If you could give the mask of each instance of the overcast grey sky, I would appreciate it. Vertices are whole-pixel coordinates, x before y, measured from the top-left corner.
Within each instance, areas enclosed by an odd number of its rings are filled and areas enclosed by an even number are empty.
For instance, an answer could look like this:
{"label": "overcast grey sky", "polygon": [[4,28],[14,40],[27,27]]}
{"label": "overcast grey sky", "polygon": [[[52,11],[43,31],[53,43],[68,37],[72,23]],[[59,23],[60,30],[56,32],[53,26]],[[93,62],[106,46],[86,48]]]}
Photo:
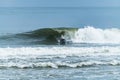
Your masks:
{"label": "overcast grey sky", "polygon": [[97,6],[100,7],[106,7],[104,6],[109,7],[116,7],[120,6],[120,0],[0,0],[0,7],[84,7],[82,6],[89,7]]}

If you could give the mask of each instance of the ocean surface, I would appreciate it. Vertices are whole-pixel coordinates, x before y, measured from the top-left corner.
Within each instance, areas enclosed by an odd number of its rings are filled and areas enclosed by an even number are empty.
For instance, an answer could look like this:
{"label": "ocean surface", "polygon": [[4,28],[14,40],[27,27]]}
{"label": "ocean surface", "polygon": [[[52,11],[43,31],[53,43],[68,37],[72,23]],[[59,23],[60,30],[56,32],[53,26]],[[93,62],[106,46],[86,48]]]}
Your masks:
{"label": "ocean surface", "polygon": [[41,29],[39,28],[44,28],[63,27],[73,27],[84,28],[84,26],[93,26],[99,28],[112,28],[116,27],[119,28],[120,26],[120,22],[119,24],[120,18],[120,7],[0,7],[0,26],[0,33],[13,33],[24,32],[32,30]]}
{"label": "ocean surface", "polygon": [[[83,28],[48,28],[40,29],[32,31],[14,34],[1,34],[0,39],[0,80],[119,80],[120,78],[120,34],[120,29],[114,28],[108,29],[104,29],[96,28],[88,26],[89,27]],[[64,32],[64,38],[67,40],[66,45],[60,45],[59,42],[59,38],[61,37],[63,30]]]}
{"label": "ocean surface", "polygon": [[[0,34],[0,80],[119,80],[120,78],[120,27],[119,29],[120,23],[120,12],[119,8],[0,8],[0,23],[1,21],[0,27],[2,26]],[[60,39],[62,35],[66,41],[66,45],[60,45]],[[89,24],[91,26],[85,26]],[[35,26],[34,28],[30,26]]]}

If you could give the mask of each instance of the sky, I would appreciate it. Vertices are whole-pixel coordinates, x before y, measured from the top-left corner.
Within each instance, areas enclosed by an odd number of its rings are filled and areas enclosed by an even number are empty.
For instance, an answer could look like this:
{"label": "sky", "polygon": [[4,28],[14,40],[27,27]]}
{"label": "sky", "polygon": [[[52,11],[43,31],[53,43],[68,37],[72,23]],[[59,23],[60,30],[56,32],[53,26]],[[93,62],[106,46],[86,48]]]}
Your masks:
{"label": "sky", "polygon": [[91,7],[96,6],[101,7],[105,6],[103,7],[112,7],[110,6],[115,7],[116,7],[120,6],[120,0],[0,0],[0,7]]}
{"label": "sky", "polygon": [[[102,10],[93,10],[92,8],[88,10],[87,9],[83,10],[82,9],[80,10],[73,9],[70,11],[69,9],[73,7],[77,8],[78,7],[89,7],[87,8],[94,7],[120,7],[120,0],[0,0],[0,32],[16,32],[32,30],[46,27],[55,27],[74,26],[78,27],[79,26],[93,25],[94,26],[103,26],[101,27],[108,26],[120,26],[119,20],[120,22],[120,15],[119,17],[120,11],[120,9],[110,10],[112,9]],[[65,10],[57,9],[49,9],[49,10],[43,7],[50,7],[57,8],[61,7],[66,8],[64,7],[70,8]],[[26,7],[28,8],[26,9],[24,9],[22,8]],[[15,7],[19,7],[22,9],[20,9]],[[11,7],[13,8],[15,9],[11,9]],[[36,8],[39,7],[40,9]],[[43,8],[40,8],[41,7]]]}

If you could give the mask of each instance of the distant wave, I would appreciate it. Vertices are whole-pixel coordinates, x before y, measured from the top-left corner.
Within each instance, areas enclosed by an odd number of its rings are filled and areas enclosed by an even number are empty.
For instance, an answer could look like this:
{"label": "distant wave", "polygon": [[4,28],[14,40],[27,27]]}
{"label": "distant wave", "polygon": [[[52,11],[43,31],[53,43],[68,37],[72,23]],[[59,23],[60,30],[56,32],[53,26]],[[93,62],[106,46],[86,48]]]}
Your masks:
{"label": "distant wave", "polygon": [[58,44],[59,40],[62,35],[65,37],[66,41],[71,41],[71,43],[120,43],[120,29],[115,28],[107,29],[93,28],[95,27],[86,26],[88,27],[82,28],[45,28],[32,31],[21,33],[10,35],[6,35],[5,37],[5,35],[0,37],[0,40],[8,41],[8,44],[10,40],[12,44],[12,41],[16,41],[13,43],[28,44]]}

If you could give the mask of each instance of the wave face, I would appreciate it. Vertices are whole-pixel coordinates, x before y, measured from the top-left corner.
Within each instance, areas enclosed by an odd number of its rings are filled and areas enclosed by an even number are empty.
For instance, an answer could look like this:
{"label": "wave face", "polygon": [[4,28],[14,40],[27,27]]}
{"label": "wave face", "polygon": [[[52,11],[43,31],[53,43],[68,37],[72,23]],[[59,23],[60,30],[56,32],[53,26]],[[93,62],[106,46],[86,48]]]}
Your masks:
{"label": "wave face", "polygon": [[[61,36],[65,36],[64,37],[68,43],[69,42],[73,44],[76,43],[106,43],[104,44],[109,43],[120,43],[120,29],[115,28],[107,29],[93,28],[95,27],[86,26],[88,27],[82,28],[77,29],[79,28],[48,28],[40,29],[28,32],[21,33],[3,36],[1,34],[0,40],[2,45],[3,43],[8,44],[6,43],[10,44],[23,44],[21,45],[30,44],[58,44],[59,42],[59,38],[60,40]],[[14,40],[14,43],[13,42]]]}
{"label": "wave face", "polygon": [[1,45],[2,44],[11,45],[15,44],[28,45],[39,44],[37,45],[42,44],[58,44],[58,42],[62,35],[66,36],[67,39],[71,37],[73,35],[69,34],[72,33],[72,34],[79,29],[75,28],[42,28],[44,29],[40,29],[32,31],[20,33],[14,34],[1,35],[0,38]]}

